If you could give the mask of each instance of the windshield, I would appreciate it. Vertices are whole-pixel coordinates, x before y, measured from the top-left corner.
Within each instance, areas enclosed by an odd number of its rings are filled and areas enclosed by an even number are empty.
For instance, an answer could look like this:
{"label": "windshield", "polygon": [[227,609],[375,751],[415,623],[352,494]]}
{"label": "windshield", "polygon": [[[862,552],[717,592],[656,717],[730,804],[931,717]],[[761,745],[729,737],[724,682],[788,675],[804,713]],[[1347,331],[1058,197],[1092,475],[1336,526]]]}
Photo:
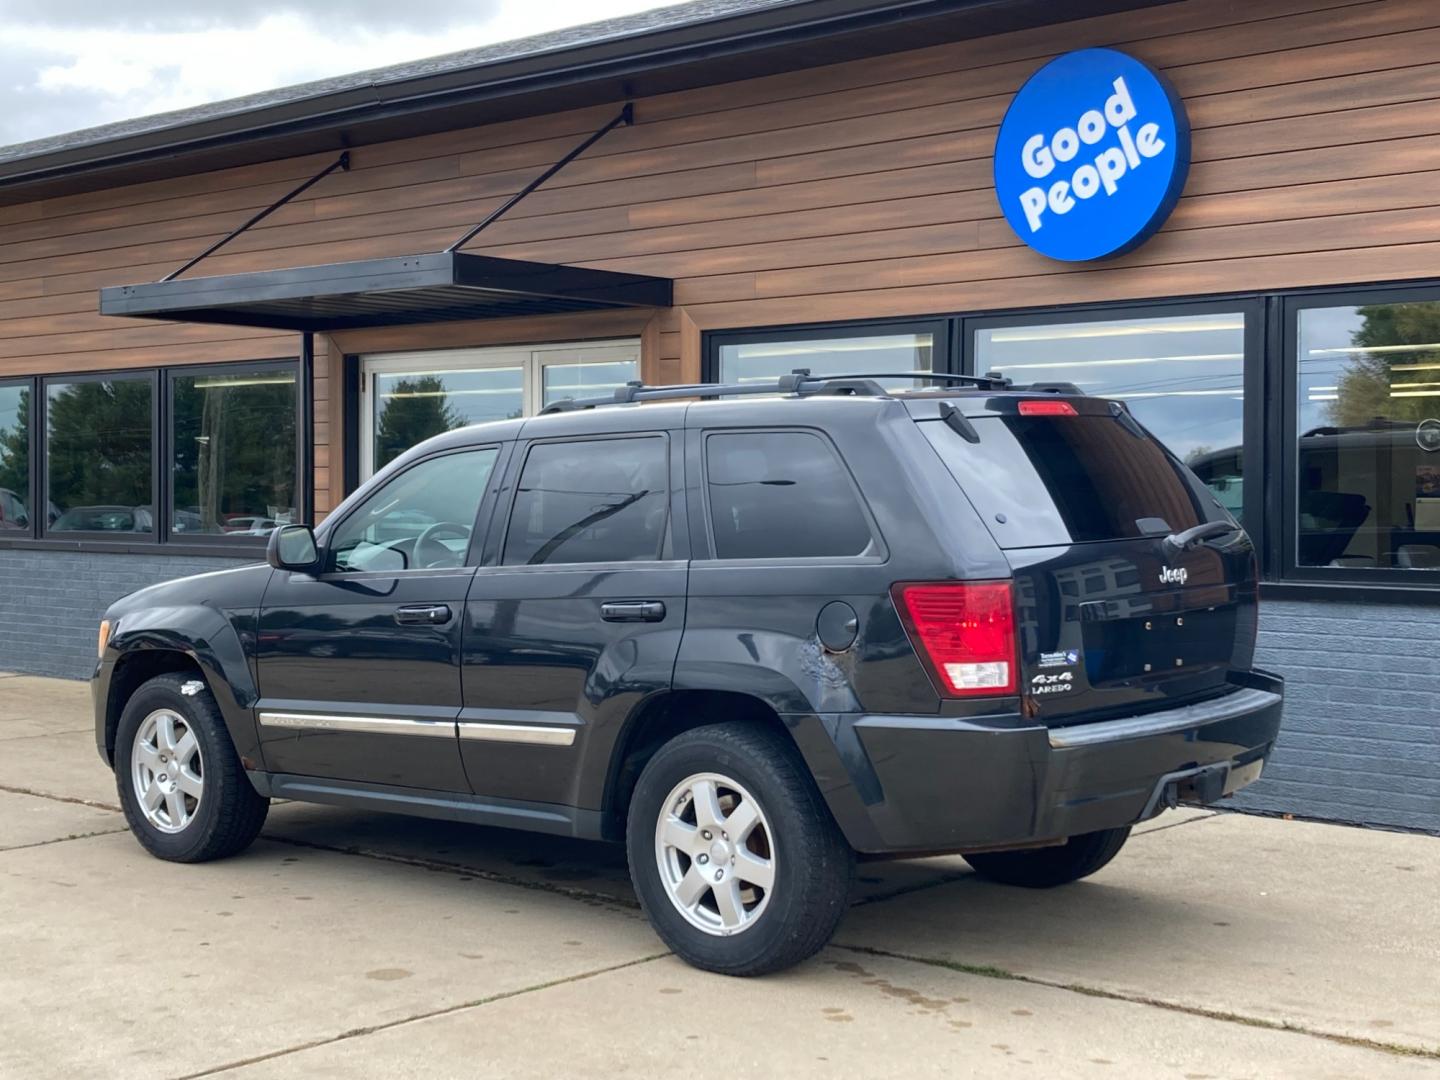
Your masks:
{"label": "windshield", "polygon": [[974,504],[1002,548],[1037,547],[1165,535],[1213,520],[1228,521],[1228,514],[1206,487],[1153,437],[1133,434],[1126,425],[1109,416],[1007,416],[972,418],[979,442],[969,443],[944,422],[922,422],[921,429]]}

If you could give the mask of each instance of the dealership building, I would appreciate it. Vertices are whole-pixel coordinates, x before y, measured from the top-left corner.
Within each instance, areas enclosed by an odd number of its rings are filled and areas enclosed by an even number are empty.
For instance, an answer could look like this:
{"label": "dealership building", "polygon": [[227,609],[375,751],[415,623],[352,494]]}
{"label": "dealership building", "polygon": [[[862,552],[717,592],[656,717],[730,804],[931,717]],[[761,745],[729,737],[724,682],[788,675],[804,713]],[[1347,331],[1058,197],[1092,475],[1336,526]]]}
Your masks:
{"label": "dealership building", "polygon": [[645,14],[0,149],[0,670],[86,677],[103,607],[142,585],[258,558],[275,523],[318,520],[402,450],[439,431],[645,383],[744,382],[790,373],[999,373],[1018,382],[1063,382],[1125,401],[1249,529],[1261,554],[1260,663],[1289,679],[1285,731],[1266,776],[1236,801],[1249,809],[1440,832],[1440,7],[1431,0],[1068,0],[699,0]]}

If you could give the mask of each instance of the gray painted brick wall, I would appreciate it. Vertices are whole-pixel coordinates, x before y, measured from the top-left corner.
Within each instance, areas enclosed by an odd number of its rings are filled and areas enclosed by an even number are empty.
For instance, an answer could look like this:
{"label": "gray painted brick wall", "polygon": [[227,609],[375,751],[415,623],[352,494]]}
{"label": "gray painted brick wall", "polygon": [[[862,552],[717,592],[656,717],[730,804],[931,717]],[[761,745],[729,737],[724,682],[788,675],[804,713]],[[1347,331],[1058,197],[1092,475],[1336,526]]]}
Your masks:
{"label": "gray painted brick wall", "polygon": [[1263,600],[1257,664],[1287,677],[1287,701],[1279,745],[1261,780],[1231,801],[1236,808],[1291,813],[1356,823],[1417,828],[1440,833],[1440,608]]}
{"label": "gray painted brick wall", "polygon": [[[1287,677],[1287,707],[1280,743],[1262,779],[1230,803],[1237,809],[1292,813],[1342,821],[1440,831],[1440,615],[1440,607],[1268,601],[1263,603],[1257,663]],[[71,678],[87,678],[93,666],[96,629],[104,608],[117,597],[161,580],[238,565],[235,559],[0,550],[0,669]]]}
{"label": "gray painted brick wall", "polygon": [[0,549],[0,671],[15,671],[67,678],[88,678],[94,668],[97,628],[104,610],[117,598],[146,586],[177,577],[242,565],[248,559],[108,554]]}

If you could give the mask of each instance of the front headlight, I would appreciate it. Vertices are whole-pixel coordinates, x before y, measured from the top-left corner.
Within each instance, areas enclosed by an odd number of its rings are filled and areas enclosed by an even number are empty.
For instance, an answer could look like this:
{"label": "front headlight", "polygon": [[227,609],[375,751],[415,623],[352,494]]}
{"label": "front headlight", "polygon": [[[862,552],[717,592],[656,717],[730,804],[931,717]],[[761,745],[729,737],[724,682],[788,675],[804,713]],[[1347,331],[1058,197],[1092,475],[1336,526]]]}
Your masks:
{"label": "front headlight", "polygon": [[103,660],[106,648],[111,632],[111,624],[110,620],[106,619],[101,621],[98,633],[98,639],[97,652],[98,658]]}

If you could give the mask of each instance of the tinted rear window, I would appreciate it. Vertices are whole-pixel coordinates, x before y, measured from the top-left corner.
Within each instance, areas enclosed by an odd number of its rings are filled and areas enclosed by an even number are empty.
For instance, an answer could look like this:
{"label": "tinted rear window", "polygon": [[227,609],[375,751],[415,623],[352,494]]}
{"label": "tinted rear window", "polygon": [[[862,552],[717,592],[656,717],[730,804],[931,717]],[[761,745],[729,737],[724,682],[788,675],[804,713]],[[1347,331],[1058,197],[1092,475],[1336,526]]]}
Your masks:
{"label": "tinted rear window", "polygon": [[1108,416],[1006,417],[973,418],[980,442],[969,443],[943,422],[925,422],[919,425],[959,482],[1002,548],[1045,546],[1131,538],[1180,531],[1209,520],[1224,520],[1224,512],[1203,485],[1153,438],[1135,436],[1123,424]]}
{"label": "tinted rear window", "polygon": [[749,432],[711,435],[706,441],[707,481],[716,557],[722,559],[857,557],[872,551],[872,532],[844,468],[834,451],[818,436],[805,432]]}

